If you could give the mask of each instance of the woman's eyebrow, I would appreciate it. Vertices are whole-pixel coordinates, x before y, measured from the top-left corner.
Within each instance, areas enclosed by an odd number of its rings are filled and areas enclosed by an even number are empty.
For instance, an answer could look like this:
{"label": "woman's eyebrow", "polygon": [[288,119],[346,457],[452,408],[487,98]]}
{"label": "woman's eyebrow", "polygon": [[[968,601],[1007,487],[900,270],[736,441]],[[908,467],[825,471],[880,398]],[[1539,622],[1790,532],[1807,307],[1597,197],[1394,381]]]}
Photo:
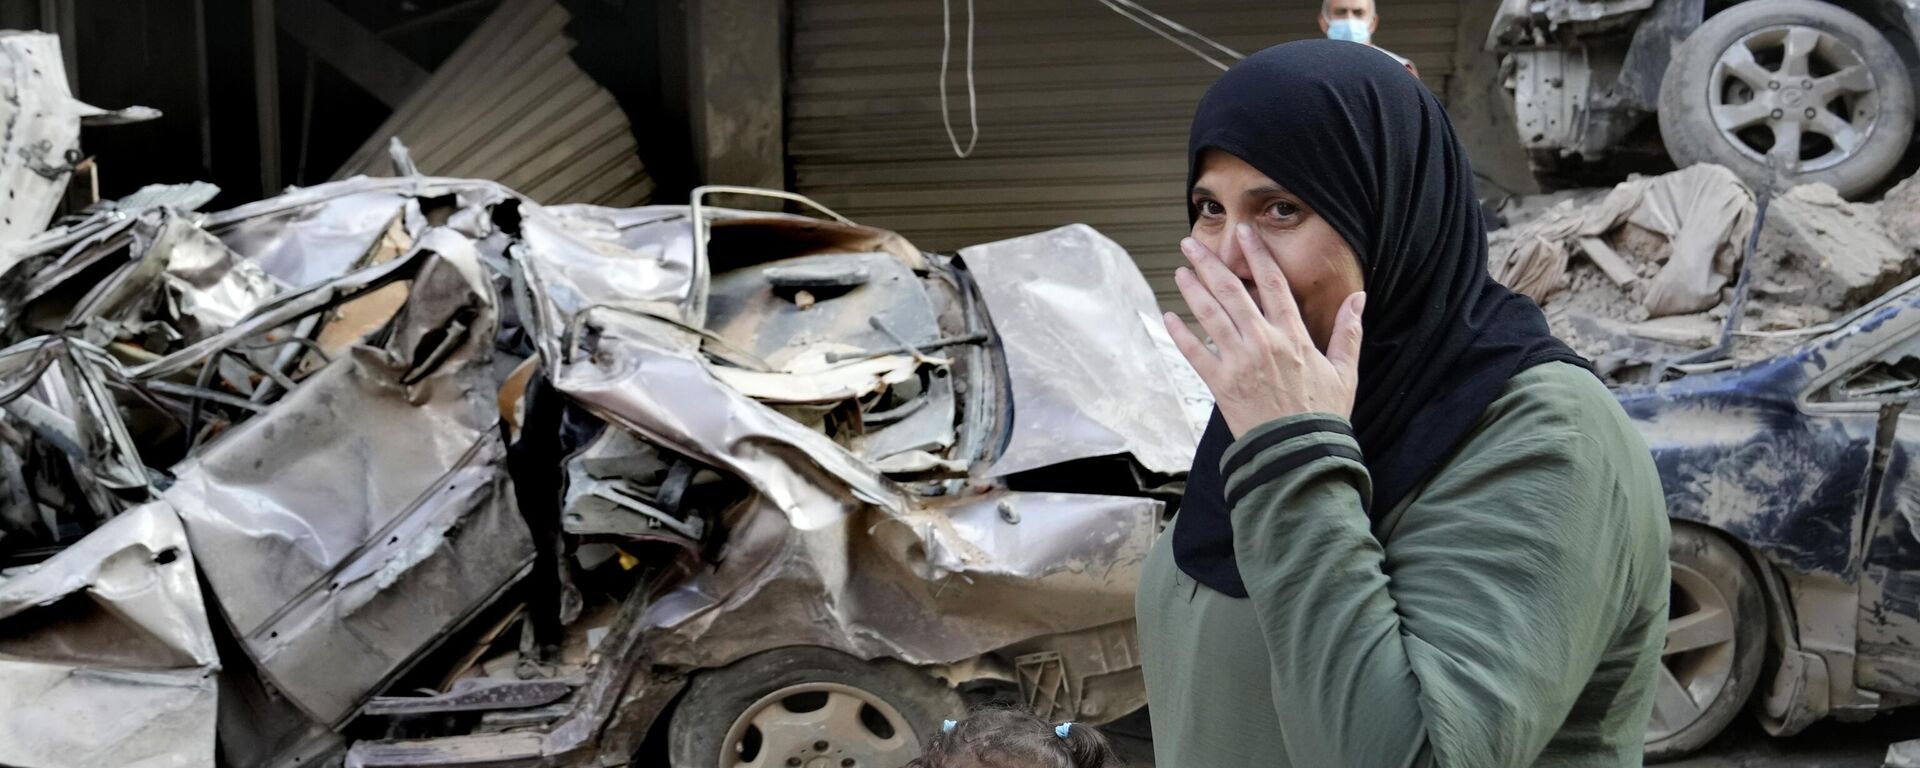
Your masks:
{"label": "woman's eyebrow", "polygon": [[1190,196],[1195,196],[1214,197],[1215,195],[1207,188],[1199,186],[1194,186],[1190,192]]}
{"label": "woman's eyebrow", "polygon": [[1289,194],[1286,189],[1277,185],[1264,185],[1246,191],[1245,196],[1251,198],[1264,197],[1276,194]]}

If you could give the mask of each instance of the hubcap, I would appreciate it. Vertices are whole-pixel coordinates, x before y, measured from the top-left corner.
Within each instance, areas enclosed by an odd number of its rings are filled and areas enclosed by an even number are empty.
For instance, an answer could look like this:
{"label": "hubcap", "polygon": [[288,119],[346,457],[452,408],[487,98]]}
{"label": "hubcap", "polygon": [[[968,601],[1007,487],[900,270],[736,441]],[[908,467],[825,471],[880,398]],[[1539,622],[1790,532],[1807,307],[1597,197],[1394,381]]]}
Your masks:
{"label": "hubcap", "polygon": [[1818,171],[1840,163],[1857,152],[1871,134],[1880,116],[1874,76],[1859,52],[1838,37],[1810,27],[1782,26],[1764,29],[1748,34],[1722,52],[1709,81],[1710,113],[1723,138],[1749,158],[1789,173]]}
{"label": "hubcap", "polygon": [[1732,600],[1710,580],[1693,568],[1675,562],[1672,566],[1671,608],[1652,718],[1647,735],[1648,742],[1665,739],[1696,722],[1730,684],[1735,660],[1735,619]]}
{"label": "hubcap", "polygon": [[853,687],[834,683],[809,683],[786,687],[762,697],[740,715],[727,732],[718,768],[892,768],[904,764],[918,753],[912,729],[896,709],[873,694]]}

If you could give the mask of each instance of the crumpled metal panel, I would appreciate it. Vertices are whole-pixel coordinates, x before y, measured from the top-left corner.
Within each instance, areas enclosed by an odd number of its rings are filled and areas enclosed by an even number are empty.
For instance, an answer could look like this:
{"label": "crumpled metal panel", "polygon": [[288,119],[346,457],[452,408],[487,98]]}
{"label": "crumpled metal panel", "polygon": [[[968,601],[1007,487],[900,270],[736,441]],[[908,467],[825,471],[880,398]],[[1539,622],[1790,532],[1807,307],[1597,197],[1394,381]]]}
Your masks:
{"label": "crumpled metal panel", "polygon": [[0,220],[0,243],[16,241],[43,230],[62,199],[71,170],[67,155],[78,150],[81,117],[101,111],[76,100],[70,94],[57,36],[49,33],[0,31],[0,189],[8,193]]}
{"label": "crumpled metal panel", "polygon": [[231,327],[269,301],[281,290],[281,286],[255,263],[241,258],[217,239],[177,215],[169,213],[152,249],[166,252],[164,278],[173,315],[187,321],[188,338],[200,338]]}
{"label": "crumpled metal panel", "polygon": [[[698,336],[657,319],[605,310],[589,311],[584,322],[601,328],[590,356],[569,348],[556,362],[552,379],[557,389],[651,441],[738,475],[791,517],[794,527],[813,528],[837,518],[850,499],[891,506],[903,506],[898,489],[829,438],[724,385],[698,350]],[[827,483],[816,480],[822,473],[833,479]]]}
{"label": "crumpled metal panel", "polygon": [[495,322],[490,288],[468,241],[444,229],[424,236],[415,255],[393,263],[417,266],[408,300],[385,347],[357,346],[316,373],[270,411],[253,418],[177,469],[178,480],[165,494],[181,510],[212,589],[239,638],[272,685],[321,723],[339,723],[413,659],[524,573],[532,557],[531,537],[517,512],[506,474],[489,371]]}
{"label": "crumpled metal panel", "polygon": [[70,94],[58,37],[52,33],[0,30],[0,190],[8,194],[0,211],[0,247],[42,231],[62,199],[78,155],[81,124],[102,126],[139,122],[160,117],[159,111],[144,107],[130,107],[112,112],[80,102]]}
{"label": "crumpled metal panel", "polygon": [[733,525],[727,559],[659,598],[644,618],[650,656],[663,663],[699,668],[722,665],[747,655],[787,645],[818,645],[865,658],[891,657],[917,664],[953,663],[1033,638],[1131,620],[1139,569],[1157,532],[1161,503],[1152,499],[1061,494],[1003,494],[970,499],[957,505],[896,510],[851,505],[812,528],[795,528],[781,512],[763,504],[747,509]]}
{"label": "crumpled metal panel", "polygon": [[104,282],[77,307],[67,322],[68,328],[89,327],[96,343],[104,343],[125,335],[158,330],[188,341],[197,341],[230,328],[272,299],[282,287],[256,265],[230,251],[222,242],[178,214],[165,209],[153,209],[138,216],[131,231],[133,259],[114,278]]}
{"label": "crumpled metal panel", "polygon": [[542,209],[523,220],[519,244],[514,249],[515,260],[531,286],[549,327],[562,328],[566,318],[597,305],[685,320],[685,306],[694,287],[692,227],[684,208],[667,206],[622,210],[576,205]]}
{"label": "crumpled metal panel", "polygon": [[1085,458],[1131,453],[1150,472],[1177,474],[1189,469],[1209,401],[1203,386],[1172,350],[1150,287],[1121,247],[1086,225],[1072,225],[1042,233],[963,249],[958,253],[975,279],[1003,348],[1012,391],[1014,420],[1010,442],[988,472],[997,477]]}
{"label": "crumpled metal panel", "polygon": [[599,328],[590,356],[568,349],[552,376],[555,386],[622,428],[739,477],[758,493],[743,507],[727,515],[730,542],[719,563],[658,599],[646,616],[649,654],[662,663],[709,667],[778,645],[815,644],[866,657],[894,657],[917,663],[948,663],[1032,636],[1102,625],[1130,618],[1137,569],[1156,530],[1161,503],[1152,499],[1036,494],[955,502],[914,496],[826,437],[725,386],[697,351],[693,335],[661,321],[598,310],[581,323]]}
{"label": "crumpled metal panel", "polygon": [[[340,276],[359,266],[395,221],[400,221],[411,236],[420,236],[430,223],[439,223],[476,241],[493,233],[492,223],[475,219],[476,214],[490,211],[495,205],[520,199],[513,191],[490,181],[417,176],[396,178],[355,178],[312,186],[207,216],[202,226],[272,276],[297,290]],[[421,201],[445,198],[452,209],[447,222],[429,221],[421,209]]]}
{"label": "crumpled metal panel", "polygon": [[284,196],[267,199],[208,217],[206,227],[269,274],[297,289],[346,273],[373,248],[389,225],[405,212],[410,197],[390,184],[354,192],[355,184],[351,181],[312,187]]}
{"label": "crumpled metal panel", "polygon": [[115,766],[149,768],[207,766],[214,763],[218,660],[186,536],[171,506],[159,501],[130,510],[29,572],[0,579],[0,764],[41,768]]}
{"label": "crumpled metal panel", "polygon": [[1577,34],[1616,30],[1636,20],[1637,15],[1654,6],[1655,0],[1502,0],[1490,26],[1484,48],[1490,52],[1510,47],[1542,46],[1552,43],[1561,27],[1573,25]]}

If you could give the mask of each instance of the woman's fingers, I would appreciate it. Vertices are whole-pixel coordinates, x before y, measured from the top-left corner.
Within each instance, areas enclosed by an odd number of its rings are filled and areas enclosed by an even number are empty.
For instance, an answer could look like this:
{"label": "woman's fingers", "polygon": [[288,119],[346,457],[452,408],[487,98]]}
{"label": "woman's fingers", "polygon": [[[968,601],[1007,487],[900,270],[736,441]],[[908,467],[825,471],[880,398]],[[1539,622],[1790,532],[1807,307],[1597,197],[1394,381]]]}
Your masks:
{"label": "woman's fingers", "polygon": [[1362,321],[1366,298],[1365,292],[1355,292],[1344,301],[1337,317],[1328,345],[1326,356],[1343,382],[1350,387],[1357,387],[1359,361],[1363,337]]}
{"label": "woman's fingers", "polygon": [[[1213,251],[1194,238],[1187,238],[1182,241],[1182,249],[1192,265],[1195,273],[1234,325],[1240,338],[1253,338],[1264,319],[1244,284]],[[1223,340],[1216,336],[1216,343]]]}
{"label": "woman's fingers", "polygon": [[1252,273],[1265,318],[1271,325],[1299,341],[1304,341],[1308,336],[1288,281],[1271,251],[1255,234],[1251,227],[1243,224],[1236,227],[1234,234]]}
{"label": "woman's fingers", "polygon": [[1206,383],[1211,387],[1213,374],[1218,365],[1218,357],[1195,336],[1180,317],[1172,313],[1164,313],[1163,321],[1169,334],[1177,348]]}
{"label": "woman's fingers", "polygon": [[1204,331],[1218,343],[1236,341],[1239,336],[1234,324],[1213,294],[1201,281],[1191,269],[1183,267],[1176,270],[1174,282],[1193,315]]}

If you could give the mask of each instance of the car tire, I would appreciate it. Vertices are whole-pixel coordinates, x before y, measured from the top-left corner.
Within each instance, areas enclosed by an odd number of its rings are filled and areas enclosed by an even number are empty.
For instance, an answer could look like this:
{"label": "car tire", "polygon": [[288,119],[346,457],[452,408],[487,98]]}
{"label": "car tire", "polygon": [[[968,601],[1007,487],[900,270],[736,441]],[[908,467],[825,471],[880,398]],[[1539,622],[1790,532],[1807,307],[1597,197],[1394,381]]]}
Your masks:
{"label": "car tire", "polygon": [[[667,741],[673,768],[729,768],[751,762],[770,765],[811,764],[823,757],[832,765],[859,768],[894,768],[919,755],[921,746],[943,719],[961,717],[965,704],[956,692],[926,673],[894,660],[862,661],[848,655],[817,647],[792,647],[763,652],[722,668],[696,672],[672,713]],[[769,751],[773,760],[760,759]]]}
{"label": "car tire", "polygon": [[1761,586],[1739,551],[1720,534],[1702,527],[1676,522],[1671,529],[1670,558],[1672,573],[1670,616],[1661,666],[1655,685],[1655,707],[1643,750],[1648,763],[1677,759],[1700,749],[1721,733],[1742,711],[1757,685],[1766,651],[1766,606]]}
{"label": "car tire", "polygon": [[[1792,150],[1780,150],[1782,162],[1790,155],[1792,167],[1781,180],[1787,186],[1818,182],[1829,184],[1845,196],[1854,199],[1871,191],[1897,167],[1914,135],[1915,95],[1907,66],[1889,41],[1865,20],[1835,5],[1815,0],[1748,0],[1708,19],[1676,48],[1660,88],[1658,122],[1668,153],[1678,167],[1710,162],[1728,167],[1755,189],[1777,185],[1768,157],[1784,135],[1801,137]],[[1856,75],[1822,80],[1823,76],[1850,71]]]}

